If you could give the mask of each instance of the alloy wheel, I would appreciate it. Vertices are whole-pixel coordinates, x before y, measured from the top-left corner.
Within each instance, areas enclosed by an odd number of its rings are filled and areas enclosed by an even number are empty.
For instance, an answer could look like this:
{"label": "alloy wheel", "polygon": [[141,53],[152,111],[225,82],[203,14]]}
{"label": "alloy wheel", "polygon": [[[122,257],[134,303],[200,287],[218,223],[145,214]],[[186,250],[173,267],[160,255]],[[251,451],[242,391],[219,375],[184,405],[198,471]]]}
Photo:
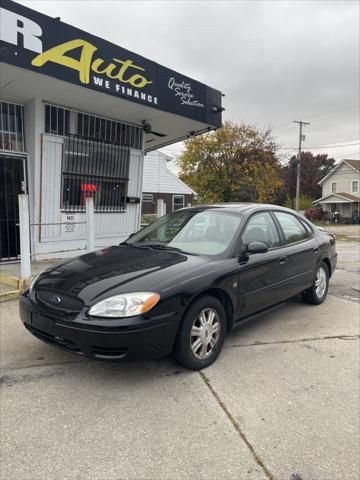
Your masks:
{"label": "alloy wheel", "polygon": [[315,288],[316,294],[318,298],[322,298],[326,290],[327,286],[327,276],[324,267],[321,266],[318,270],[317,273],[315,281]]}
{"label": "alloy wheel", "polygon": [[219,316],[216,310],[212,308],[203,308],[197,316],[191,328],[190,341],[191,349],[194,356],[199,359],[203,360],[211,356],[219,342],[221,335],[221,324]]}

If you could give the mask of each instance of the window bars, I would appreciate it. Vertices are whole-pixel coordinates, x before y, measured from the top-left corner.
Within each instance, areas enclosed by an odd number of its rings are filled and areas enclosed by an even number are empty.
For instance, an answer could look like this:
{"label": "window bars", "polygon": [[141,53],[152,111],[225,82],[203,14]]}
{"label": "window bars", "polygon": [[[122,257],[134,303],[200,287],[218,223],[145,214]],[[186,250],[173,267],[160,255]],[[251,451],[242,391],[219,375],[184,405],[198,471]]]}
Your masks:
{"label": "window bars", "polygon": [[83,137],[95,139],[99,139],[103,141],[118,144],[136,149],[142,149],[142,137],[143,131],[141,127],[134,126],[119,122],[99,117],[82,113],[77,113],[77,134]]}
{"label": "window bars", "polygon": [[80,137],[121,145],[135,149],[142,150],[143,132],[142,127],[131,125],[113,120],[68,109],[48,104],[45,104],[45,132],[55,135],[64,136],[74,134]]}
{"label": "window bars", "polygon": [[21,153],[25,151],[24,132],[24,107],[16,104],[2,101],[0,101],[0,150],[16,152],[20,152]]}
{"label": "window bars", "polygon": [[66,136],[64,143],[62,175],[62,196],[61,207],[66,211],[84,211],[86,195],[95,195],[95,211],[118,212],[124,212],[126,208],[129,169],[130,149],[120,145],[90,138],[85,138],[75,135]]}
{"label": "window bars", "polygon": [[70,134],[70,110],[62,107],[59,107],[46,104],[45,107],[45,132],[50,134],[63,136]]}

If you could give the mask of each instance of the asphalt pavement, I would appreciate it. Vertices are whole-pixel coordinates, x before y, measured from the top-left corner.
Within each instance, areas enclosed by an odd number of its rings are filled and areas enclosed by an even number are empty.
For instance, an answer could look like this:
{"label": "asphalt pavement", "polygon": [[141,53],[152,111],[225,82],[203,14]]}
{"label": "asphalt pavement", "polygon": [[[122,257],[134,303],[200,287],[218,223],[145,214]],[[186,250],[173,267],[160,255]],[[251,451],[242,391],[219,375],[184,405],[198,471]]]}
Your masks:
{"label": "asphalt pavement", "polygon": [[359,304],[330,296],[322,306],[307,306],[297,299],[230,334],[222,354],[214,365],[201,372],[189,372],[175,365],[169,358],[151,362],[116,364],[91,362],[48,346],[33,338],[23,327],[18,317],[16,300],[1,304],[1,397],[0,478],[5,480],[158,480],[162,479],[311,480],[357,480],[359,476]]}

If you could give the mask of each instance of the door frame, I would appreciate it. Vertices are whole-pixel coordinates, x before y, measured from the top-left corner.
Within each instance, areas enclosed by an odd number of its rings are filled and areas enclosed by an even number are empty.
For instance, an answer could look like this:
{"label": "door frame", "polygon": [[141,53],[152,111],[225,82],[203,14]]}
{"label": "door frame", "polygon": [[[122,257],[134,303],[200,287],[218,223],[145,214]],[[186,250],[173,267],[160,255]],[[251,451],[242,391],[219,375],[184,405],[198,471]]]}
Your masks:
{"label": "door frame", "polygon": [[[28,192],[28,154],[25,152],[16,152],[4,150],[0,150],[0,162],[2,157],[11,157],[22,160],[22,174],[21,189],[22,193],[27,194]],[[20,250],[15,257],[3,257],[5,258],[0,257],[0,263],[5,264],[3,263],[14,262],[19,261]],[[19,226],[16,223],[15,226]],[[20,236],[19,239],[20,241]]]}

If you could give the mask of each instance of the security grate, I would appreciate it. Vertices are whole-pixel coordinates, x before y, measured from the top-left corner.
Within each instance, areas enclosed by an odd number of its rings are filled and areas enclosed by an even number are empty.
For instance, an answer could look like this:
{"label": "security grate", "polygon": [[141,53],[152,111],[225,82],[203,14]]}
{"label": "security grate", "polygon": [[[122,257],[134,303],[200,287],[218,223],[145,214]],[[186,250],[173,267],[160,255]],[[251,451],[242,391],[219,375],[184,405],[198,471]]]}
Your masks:
{"label": "security grate", "polygon": [[99,117],[78,112],[77,117],[77,134],[83,137],[100,140],[125,146],[136,149],[142,149],[142,142],[143,128]]}
{"label": "security grate", "polygon": [[96,211],[114,211],[125,212],[129,171],[130,148],[112,143],[71,135],[64,139],[62,182],[62,208],[67,211],[84,211],[86,195],[94,194]]}
{"label": "security grate", "polygon": [[25,152],[24,137],[24,107],[20,105],[8,102],[0,101],[0,150],[15,152]]}
{"label": "security grate", "polygon": [[70,110],[65,108],[46,104],[45,107],[45,132],[50,134],[63,136],[70,133]]}
{"label": "security grate", "polygon": [[23,193],[24,169],[24,158],[17,156],[3,153],[0,157],[0,261],[5,261],[17,259],[19,255],[20,251],[19,218],[18,195]]}

